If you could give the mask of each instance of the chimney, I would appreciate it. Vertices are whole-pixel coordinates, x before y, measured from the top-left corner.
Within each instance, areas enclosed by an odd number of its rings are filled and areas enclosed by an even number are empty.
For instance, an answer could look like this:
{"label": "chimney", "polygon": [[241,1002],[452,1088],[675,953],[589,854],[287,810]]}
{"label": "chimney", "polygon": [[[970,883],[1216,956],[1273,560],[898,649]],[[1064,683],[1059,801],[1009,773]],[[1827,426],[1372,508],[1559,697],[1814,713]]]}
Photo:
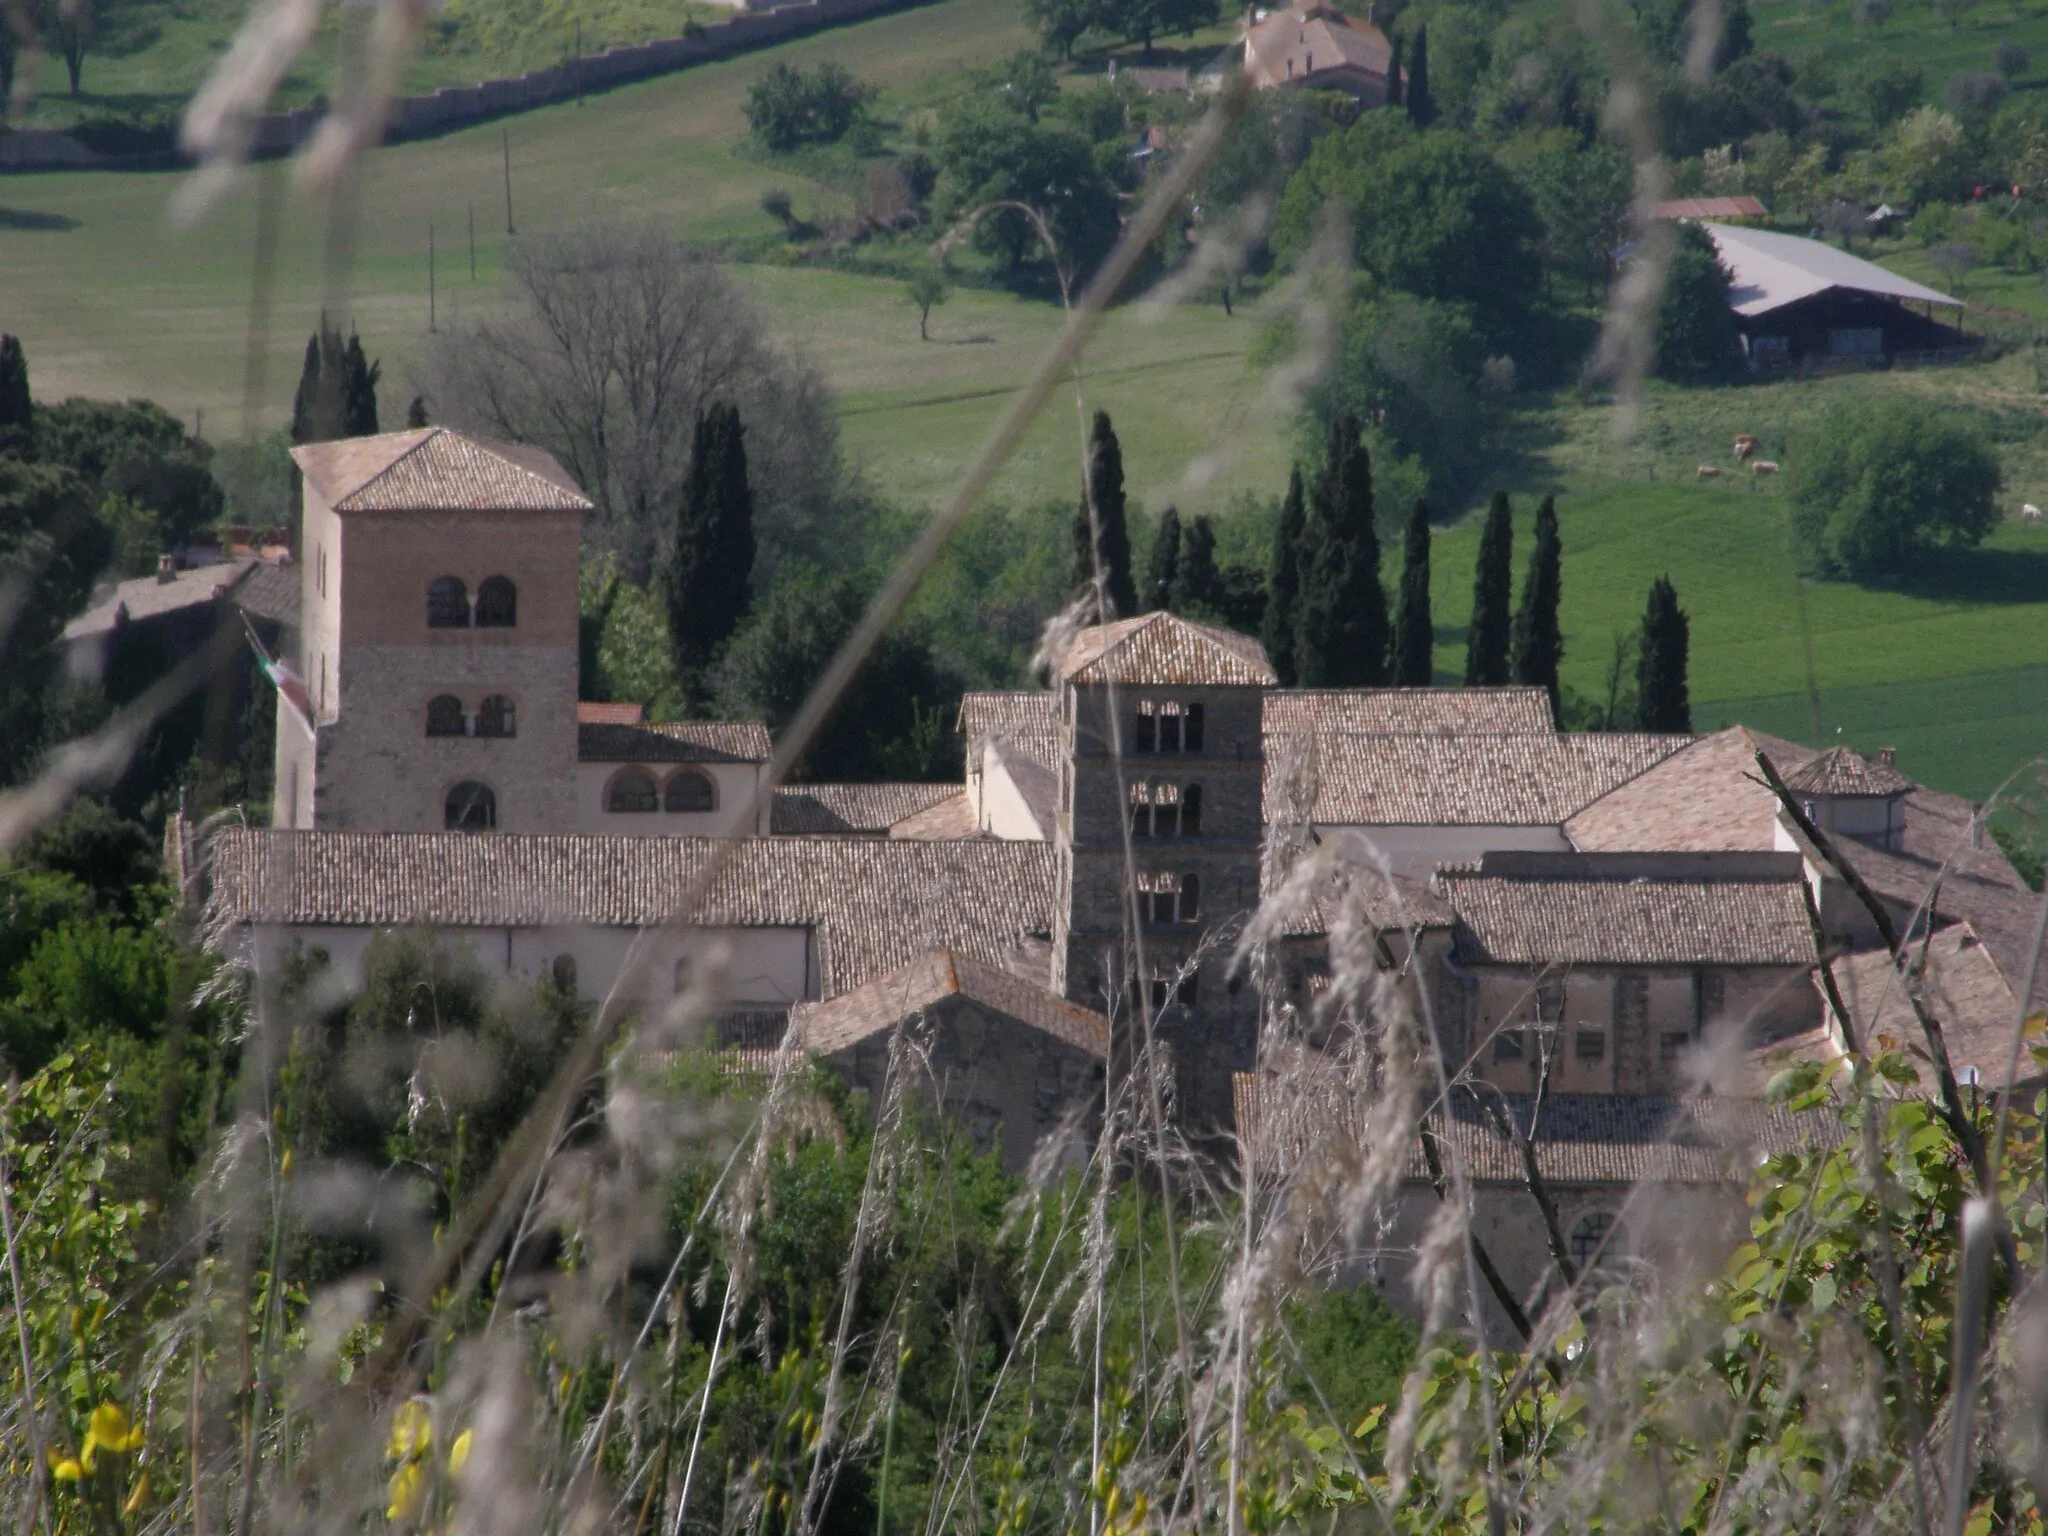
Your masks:
{"label": "chimney", "polygon": [[169,553],[164,553],[159,556],[157,567],[156,578],[159,583],[169,583],[175,580],[177,574],[175,557]]}
{"label": "chimney", "polygon": [[1878,765],[1888,768],[1894,767],[1895,757],[1895,748],[1887,746],[1879,748],[1875,754],[1875,760]]}

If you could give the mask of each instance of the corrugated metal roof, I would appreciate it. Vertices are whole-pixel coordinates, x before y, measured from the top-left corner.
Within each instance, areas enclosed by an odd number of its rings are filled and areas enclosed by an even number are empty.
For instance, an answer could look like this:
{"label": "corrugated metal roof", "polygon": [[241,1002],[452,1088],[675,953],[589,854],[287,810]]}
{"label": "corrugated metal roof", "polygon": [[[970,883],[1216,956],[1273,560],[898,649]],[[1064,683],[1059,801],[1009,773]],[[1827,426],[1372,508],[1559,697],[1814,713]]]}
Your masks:
{"label": "corrugated metal roof", "polygon": [[530,446],[484,442],[448,428],[431,428],[303,445],[290,450],[295,461],[335,512],[424,512],[457,510],[585,512],[592,506],[549,453]]}
{"label": "corrugated metal roof", "polygon": [[1825,244],[1805,238],[1705,221],[1701,226],[1712,236],[1723,261],[1735,278],[1729,300],[1736,312],[1746,316],[1761,315],[1819,293],[1838,288],[1961,309],[1963,302]]}

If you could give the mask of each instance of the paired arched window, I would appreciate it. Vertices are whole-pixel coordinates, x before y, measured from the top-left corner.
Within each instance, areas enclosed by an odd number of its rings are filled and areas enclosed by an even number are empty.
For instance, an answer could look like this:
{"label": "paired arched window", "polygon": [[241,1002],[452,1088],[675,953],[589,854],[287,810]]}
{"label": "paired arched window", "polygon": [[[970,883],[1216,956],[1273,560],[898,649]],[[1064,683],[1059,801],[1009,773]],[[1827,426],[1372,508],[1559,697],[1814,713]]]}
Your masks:
{"label": "paired arched window", "polygon": [[471,616],[466,586],[461,579],[451,575],[443,575],[430,582],[427,591],[427,622],[429,628],[465,628],[470,626]]}
{"label": "paired arched window", "polygon": [[512,627],[516,626],[517,606],[516,587],[512,581],[502,576],[492,576],[483,581],[478,588],[474,622],[477,627]]}
{"label": "paired arched window", "polygon": [[430,737],[459,737],[467,734],[466,719],[461,700],[453,695],[444,694],[430,699],[427,708],[426,734]]}
{"label": "paired arched window", "polygon": [[616,775],[607,789],[606,810],[613,813],[652,813],[660,808],[660,799],[653,776],[642,768],[628,768]]}
{"label": "paired arched window", "polygon": [[508,696],[494,694],[486,697],[482,702],[477,715],[475,733],[479,737],[509,738],[516,736],[516,705]]}
{"label": "paired arched window", "polygon": [[1141,917],[1154,924],[1195,923],[1199,917],[1199,877],[1193,873],[1181,874],[1161,873],[1139,876],[1139,906]]}
{"label": "paired arched window", "polygon": [[448,830],[468,832],[482,832],[495,830],[497,820],[496,794],[486,785],[475,781],[466,781],[456,785],[447,795],[444,811],[445,825]]}
{"label": "paired arched window", "polygon": [[668,780],[664,788],[663,803],[664,810],[671,813],[707,812],[716,808],[716,786],[708,774],[694,768],[684,768],[676,771]]}
{"label": "paired arched window", "polygon": [[1202,794],[1200,784],[1181,785],[1167,781],[1134,781],[1130,787],[1132,836],[1140,838],[1198,836],[1201,826]]}
{"label": "paired arched window", "polygon": [[1204,715],[1202,704],[1171,700],[1140,700],[1137,705],[1132,749],[1137,753],[1167,755],[1199,752],[1203,749]]}

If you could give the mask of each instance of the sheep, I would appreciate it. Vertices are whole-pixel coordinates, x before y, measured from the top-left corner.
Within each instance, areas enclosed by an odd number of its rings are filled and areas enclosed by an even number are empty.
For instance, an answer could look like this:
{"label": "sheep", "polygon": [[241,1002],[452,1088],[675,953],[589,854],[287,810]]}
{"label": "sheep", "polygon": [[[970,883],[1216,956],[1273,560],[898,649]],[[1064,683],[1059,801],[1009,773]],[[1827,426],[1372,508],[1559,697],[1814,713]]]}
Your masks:
{"label": "sheep", "polygon": [[1762,478],[1778,474],[1781,466],[1775,461],[1756,460],[1751,466],[1753,477]]}
{"label": "sheep", "polygon": [[1696,470],[1696,479],[1700,481],[1716,480],[1722,477],[1723,471],[1718,465],[1700,465]]}
{"label": "sheep", "polygon": [[2019,512],[2023,521],[2038,522],[2042,520],[2042,512],[2040,508],[2030,503],[2024,503]]}
{"label": "sheep", "polygon": [[1759,439],[1753,434],[1738,434],[1733,441],[1733,457],[1738,461],[1744,461],[1754,455],[1759,446]]}

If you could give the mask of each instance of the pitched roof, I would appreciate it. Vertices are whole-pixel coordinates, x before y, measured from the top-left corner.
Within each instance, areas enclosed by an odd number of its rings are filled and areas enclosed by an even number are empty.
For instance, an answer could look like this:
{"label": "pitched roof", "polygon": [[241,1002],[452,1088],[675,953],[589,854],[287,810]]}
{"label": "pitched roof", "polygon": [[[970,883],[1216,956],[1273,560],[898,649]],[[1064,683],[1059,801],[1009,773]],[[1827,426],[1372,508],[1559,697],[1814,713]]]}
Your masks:
{"label": "pitched roof", "polygon": [[999,738],[1012,743],[1048,767],[1058,760],[1060,749],[1059,695],[1048,691],[980,691],[963,694],[957,728],[967,739],[970,758],[987,739]]}
{"label": "pitched roof", "polygon": [[[1754,1170],[1756,1156],[1832,1142],[1844,1134],[1838,1114],[1827,1108],[1795,1113],[1754,1098],[1550,1093],[1543,1098],[1539,1115],[1531,1095],[1502,1094],[1508,1116],[1533,1143],[1539,1170],[1556,1185],[1631,1185],[1647,1181],[1692,1184],[1740,1183]],[[1346,1089],[1340,1074],[1318,1070],[1312,1061],[1304,1072],[1233,1075],[1239,1145],[1250,1142],[1264,1171],[1287,1170],[1312,1159],[1319,1150],[1367,1141],[1369,1100]],[[1520,1151],[1468,1092],[1459,1092],[1428,1116],[1429,1128],[1461,1157],[1470,1177],[1481,1184],[1523,1184]],[[1428,1180],[1428,1168],[1417,1138],[1410,1148],[1405,1176],[1411,1183]]]}
{"label": "pitched roof", "polygon": [[258,560],[248,576],[234,587],[231,595],[236,606],[255,617],[286,625],[296,626],[300,620],[302,597],[302,582],[299,570],[290,564]]}
{"label": "pitched roof", "polygon": [[1713,239],[1721,259],[1733,276],[1729,302],[1738,314],[1755,317],[1835,288],[1961,309],[1963,302],[1819,241],[1757,229],[1707,222],[1700,225]]}
{"label": "pitched roof", "polygon": [[[1357,901],[1367,924],[1378,930],[1449,928],[1456,921],[1452,906],[1423,882],[1398,875],[1384,875],[1374,868],[1367,857],[1346,861],[1346,875],[1332,877],[1297,910],[1285,913],[1282,931],[1285,938],[1327,936],[1345,901]],[[1262,900],[1270,900],[1284,885],[1285,871],[1262,870]],[[1358,835],[1339,833],[1339,837]]]}
{"label": "pitched roof", "polygon": [[1153,613],[1079,631],[1061,658],[1058,670],[1062,681],[1078,685],[1237,686],[1270,687],[1278,682],[1260,642],[1246,635],[1164,612]]}
{"label": "pitched roof", "polygon": [[249,556],[235,561],[178,570],[168,582],[153,574],[120,582],[67,624],[62,634],[65,641],[77,641],[111,633],[122,623],[142,622],[210,603],[237,590],[252,577],[261,562]]}
{"label": "pitched roof", "polygon": [[1768,211],[1757,198],[1746,195],[1682,198],[1658,202],[1652,206],[1650,218],[1662,221],[1766,217]]}
{"label": "pitched roof", "polygon": [[1378,28],[1324,5],[1312,4],[1272,12],[1245,34],[1246,72],[1255,88],[1272,87],[1342,69],[1351,69],[1385,77],[1391,65],[1391,44]]}
{"label": "pitched roof", "polygon": [[576,708],[576,717],[579,725],[588,724],[638,726],[644,722],[644,706],[638,703],[620,702],[578,701]]}
{"label": "pitched roof", "polygon": [[[1511,733],[1481,735],[1330,733],[1315,735],[1317,788],[1313,820],[1324,825],[1556,825],[1684,746],[1690,738],[1641,734],[1546,735]],[[1280,753],[1266,755],[1265,798],[1268,818],[1276,817],[1283,765]]]}
{"label": "pitched roof", "polygon": [[887,831],[891,839],[948,840],[982,836],[972,803],[963,789],[927,808],[892,824]]}
{"label": "pitched roof", "polygon": [[[1592,802],[1565,823],[1565,834],[1574,847],[1592,851],[1650,851],[1768,850],[1775,846],[1777,807],[1775,795],[1760,779],[1746,734],[1739,726],[1699,738]],[[1749,732],[1783,773],[1805,764],[1813,755],[1810,748]]]}
{"label": "pitched roof", "polygon": [[[1513,875],[1486,873],[1471,867],[1444,867],[1435,876],[1438,890],[1457,912],[1456,945],[1469,962],[1535,967],[1568,965],[1685,966],[1798,966],[1812,963],[1815,954],[1798,877],[1731,878],[1723,872],[1694,875]],[[1568,855],[1559,868],[1574,868]]]}
{"label": "pitched roof", "polygon": [[1008,971],[951,950],[941,949],[923,954],[902,967],[825,1002],[799,1004],[792,1012],[792,1025],[802,1048],[823,1054],[836,1053],[895,1026],[912,1015],[961,998],[1050,1035],[1100,1060],[1107,1059],[1110,1021]]}
{"label": "pitched roof", "polygon": [[805,834],[887,834],[895,824],[963,792],[958,785],[918,783],[876,783],[872,784],[809,784],[787,785],[776,788],[771,814],[771,830],[778,835]]}
{"label": "pitched roof", "polygon": [[304,445],[291,449],[293,459],[335,512],[425,512],[453,510],[584,512],[592,505],[549,453],[531,446],[484,442],[443,426]]}
{"label": "pitched roof", "polygon": [[1839,745],[1823,751],[1799,769],[1785,776],[1787,787],[1798,792],[1850,797],[1888,797],[1906,792],[1914,785],[1883,757],[1867,758],[1850,747]]}
{"label": "pitched roof", "polygon": [[733,721],[688,721],[657,724],[578,723],[578,760],[603,763],[714,762],[766,762],[773,753],[767,728],[759,722]]}
{"label": "pitched roof", "polygon": [[1050,931],[1055,891],[1055,856],[1046,844],[979,840],[943,842],[855,838],[752,838],[721,844],[709,839],[564,835],[314,832],[224,827],[209,841],[210,909],[216,920],[319,926],[535,927],[568,924],[634,928],[666,923],[717,850],[729,854],[692,921],[703,926],[815,927],[822,996],[835,996],[941,945],[998,966],[1031,948],[1031,936]]}
{"label": "pitched roof", "polygon": [[1551,736],[1555,732],[1546,688],[1516,687],[1319,689],[1275,690],[1264,698],[1263,729],[1267,736],[1305,732],[1462,735],[1516,733]]}

